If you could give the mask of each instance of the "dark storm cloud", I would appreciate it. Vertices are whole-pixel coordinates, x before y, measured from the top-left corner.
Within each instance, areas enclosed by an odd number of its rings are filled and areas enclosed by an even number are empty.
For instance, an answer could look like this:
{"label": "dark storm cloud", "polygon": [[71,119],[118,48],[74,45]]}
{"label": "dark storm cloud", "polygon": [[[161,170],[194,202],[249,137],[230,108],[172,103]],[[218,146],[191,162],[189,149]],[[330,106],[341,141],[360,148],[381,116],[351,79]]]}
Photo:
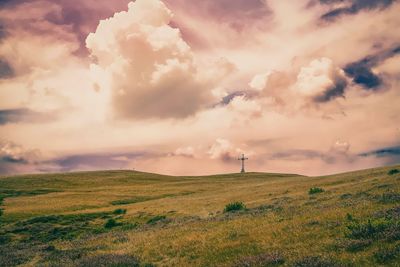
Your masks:
{"label": "dark storm cloud", "polygon": [[371,67],[370,67],[363,61],[359,61],[361,62],[350,63],[352,64],[347,65],[345,69],[346,74],[353,78],[354,82],[362,86],[366,89],[369,90],[373,90],[381,86],[383,82],[381,78],[377,75],[372,72]]}
{"label": "dark storm cloud", "polygon": [[0,19],[0,41],[1,43],[2,39],[6,38],[7,34],[7,32],[6,28],[1,21]]}
{"label": "dark storm cloud", "polygon": [[345,15],[357,14],[359,12],[364,10],[383,9],[388,7],[393,4],[397,0],[353,0],[349,1],[339,0],[320,0],[321,3],[327,5],[341,3],[345,3],[349,2],[347,6],[334,9],[328,12],[321,16],[321,19],[328,21],[334,20],[339,17]]}
{"label": "dark storm cloud", "polygon": [[0,126],[5,125],[11,123],[18,123],[22,122],[27,123],[34,123],[47,122],[55,119],[56,115],[55,114],[51,114],[36,112],[29,109],[23,108],[19,109],[10,109],[0,110]]}
{"label": "dark storm cloud", "polygon": [[314,99],[317,102],[322,103],[329,102],[329,101],[338,97],[343,97],[344,95],[345,90],[348,84],[346,80],[347,79],[345,79],[341,77],[337,77],[332,86],[325,91],[322,95],[318,96]]}
{"label": "dark storm cloud", "polygon": [[358,61],[349,64],[344,67],[344,70],[347,75],[352,78],[355,83],[361,85],[364,89],[369,90],[374,90],[379,89],[383,82],[383,78],[373,73],[372,68],[378,65],[387,59],[392,57],[395,55],[400,53],[400,46],[397,46],[394,48],[379,52],[373,55],[370,55]]}
{"label": "dark storm cloud", "polygon": [[388,147],[375,150],[366,152],[358,155],[361,157],[374,157],[384,159],[386,165],[390,165],[399,164],[400,162],[400,146],[396,146],[392,147]]}
{"label": "dark storm cloud", "polygon": [[21,164],[29,162],[26,159],[22,158],[15,158],[8,156],[2,156],[4,157],[0,157],[0,161],[2,162],[9,163],[19,163]]}
{"label": "dark storm cloud", "polygon": [[[5,60],[0,58],[0,80],[5,79],[11,78],[14,77],[15,74],[13,69],[8,62],[8,61]],[[1,33],[1,28],[0,31]]]}
{"label": "dark storm cloud", "polygon": [[220,104],[225,105],[227,105],[232,102],[235,97],[243,96],[245,97],[247,96],[246,92],[242,91],[238,91],[234,92],[224,97],[223,98],[221,102],[220,103]]}
{"label": "dark storm cloud", "polygon": [[393,147],[383,148],[375,150],[360,154],[359,156],[368,157],[368,156],[385,157],[396,156],[400,156],[400,146],[397,146]]}

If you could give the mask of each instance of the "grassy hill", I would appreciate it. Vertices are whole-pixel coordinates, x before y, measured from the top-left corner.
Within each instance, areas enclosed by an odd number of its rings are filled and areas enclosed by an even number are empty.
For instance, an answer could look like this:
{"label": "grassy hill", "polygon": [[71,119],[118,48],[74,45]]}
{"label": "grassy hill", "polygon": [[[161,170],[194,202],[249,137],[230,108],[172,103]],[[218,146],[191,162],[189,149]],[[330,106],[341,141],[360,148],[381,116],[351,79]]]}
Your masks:
{"label": "grassy hill", "polygon": [[[0,177],[0,204],[3,210],[0,216],[0,266],[223,266],[400,266],[400,172],[400,165],[322,177],[308,177],[299,175],[256,173],[219,175],[199,177],[176,177],[130,171],[109,171]],[[240,202],[229,206],[232,210],[227,209],[226,204]]]}

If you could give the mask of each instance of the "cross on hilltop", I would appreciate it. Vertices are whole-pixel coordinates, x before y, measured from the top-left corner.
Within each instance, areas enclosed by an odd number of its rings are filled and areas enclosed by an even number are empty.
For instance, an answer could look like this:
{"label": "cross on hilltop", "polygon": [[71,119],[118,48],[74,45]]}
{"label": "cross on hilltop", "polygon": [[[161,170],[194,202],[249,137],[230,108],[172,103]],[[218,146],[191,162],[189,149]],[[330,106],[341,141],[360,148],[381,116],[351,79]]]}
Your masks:
{"label": "cross on hilltop", "polygon": [[244,165],[245,160],[247,160],[249,159],[245,157],[243,153],[242,156],[239,158],[238,159],[239,161],[240,159],[242,164],[241,173],[245,173],[245,166],[244,168],[245,163]]}

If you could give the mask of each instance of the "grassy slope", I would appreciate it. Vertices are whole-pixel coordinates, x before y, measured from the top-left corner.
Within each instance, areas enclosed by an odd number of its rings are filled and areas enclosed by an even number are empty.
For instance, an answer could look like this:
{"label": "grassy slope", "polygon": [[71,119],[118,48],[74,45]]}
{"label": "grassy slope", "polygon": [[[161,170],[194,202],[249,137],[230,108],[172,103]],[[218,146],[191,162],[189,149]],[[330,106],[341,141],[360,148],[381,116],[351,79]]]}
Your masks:
{"label": "grassy slope", "polygon": [[[400,174],[388,175],[389,170],[400,167],[396,166],[322,177],[256,173],[208,176],[202,177],[175,177],[127,171],[88,172],[63,174],[31,175],[0,178],[0,200],[3,195],[3,214],[0,218],[0,265],[20,264],[33,265],[78,265],[89,259],[90,263],[96,261],[96,255],[107,255],[118,261],[130,261],[122,257],[136,256],[143,263],[151,263],[158,266],[229,266],[240,263],[253,265],[267,263],[277,258],[284,260],[284,265],[292,266],[303,261],[315,262],[320,260],[323,265],[340,263],[360,266],[381,264],[396,266],[400,258],[400,209],[394,210],[400,204]],[[249,210],[226,214],[222,212],[225,205],[234,201],[243,201]],[[312,195],[307,194],[311,187],[322,187],[326,192]],[[111,219],[115,220],[117,226],[105,229],[104,224]],[[114,214],[115,209],[127,209],[126,214]],[[99,258],[98,261],[112,261]],[[308,259],[311,255],[319,258]]]}

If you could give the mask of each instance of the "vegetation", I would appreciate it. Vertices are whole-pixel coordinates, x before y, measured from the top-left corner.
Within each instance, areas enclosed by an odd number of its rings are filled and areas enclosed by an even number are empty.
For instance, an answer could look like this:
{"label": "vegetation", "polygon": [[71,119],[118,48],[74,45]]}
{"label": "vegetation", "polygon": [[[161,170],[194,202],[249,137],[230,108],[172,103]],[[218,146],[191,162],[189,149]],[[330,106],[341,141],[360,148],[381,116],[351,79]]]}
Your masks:
{"label": "vegetation", "polygon": [[272,252],[274,253],[265,253],[254,256],[249,256],[241,258],[235,265],[235,267],[249,267],[247,266],[256,267],[277,266],[279,266],[285,263],[285,261],[281,254],[277,252]]}
{"label": "vegetation", "polygon": [[148,220],[147,223],[148,224],[154,224],[160,221],[162,221],[166,219],[166,216],[165,216],[160,215],[153,217]]}
{"label": "vegetation", "polygon": [[175,177],[129,171],[88,172],[0,177],[0,205],[4,212],[0,218],[0,266],[180,266],[376,266],[381,265],[396,266],[400,259],[400,178],[390,171],[400,167],[396,166],[321,177],[310,177],[295,175],[256,173],[220,175],[201,177]]}
{"label": "vegetation", "polygon": [[400,170],[398,169],[390,169],[392,170],[388,171],[388,175],[392,175],[399,174],[400,172]]}
{"label": "vegetation", "polygon": [[310,195],[315,194],[321,193],[325,191],[324,189],[316,187],[311,188],[309,189],[309,193]]}
{"label": "vegetation", "polygon": [[246,209],[246,207],[244,203],[242,202],[234,202],[227,204],[224,209],[224,212],[229,212],[238,211]]}

